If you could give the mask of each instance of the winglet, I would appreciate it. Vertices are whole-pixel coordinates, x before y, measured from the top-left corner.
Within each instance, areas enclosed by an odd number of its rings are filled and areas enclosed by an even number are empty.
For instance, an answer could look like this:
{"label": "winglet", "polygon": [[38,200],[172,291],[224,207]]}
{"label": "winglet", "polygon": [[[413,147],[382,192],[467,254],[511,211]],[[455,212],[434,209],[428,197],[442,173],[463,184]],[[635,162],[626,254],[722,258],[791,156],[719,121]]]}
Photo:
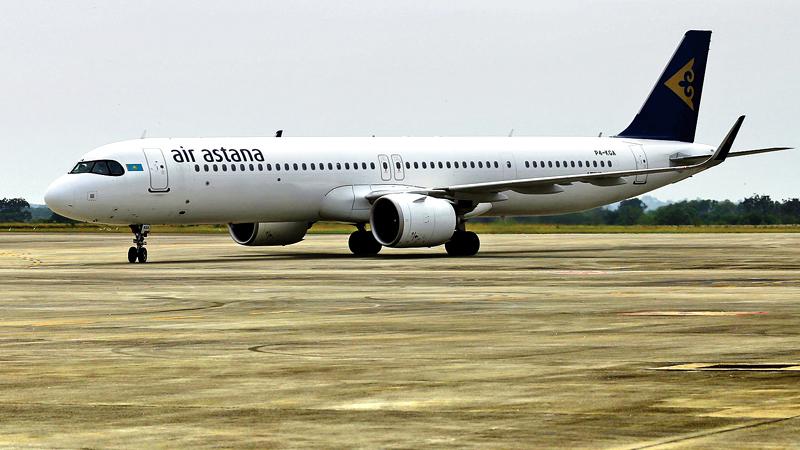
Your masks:
{"label": "winglet", "polygon": [[720,144],[713,156],[707,160],[707,163],[718,164],[724,161],[728,155],[736,138],[740,128],[746,116],[742,115],[737,120],[726,136]]}

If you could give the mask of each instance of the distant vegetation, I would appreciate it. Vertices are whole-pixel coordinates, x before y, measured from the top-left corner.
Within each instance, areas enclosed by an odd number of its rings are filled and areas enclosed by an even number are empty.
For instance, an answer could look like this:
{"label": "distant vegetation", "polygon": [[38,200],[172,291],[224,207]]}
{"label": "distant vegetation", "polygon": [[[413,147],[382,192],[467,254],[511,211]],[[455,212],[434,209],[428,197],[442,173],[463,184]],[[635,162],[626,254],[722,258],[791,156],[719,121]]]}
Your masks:
{"label": "distant vegetation", "polygon": [[[626,232],[643,233],[676,232],[766,232],[781,231],[800,232],[800,198],[776,201],[767,196],[755,195],[740,202],[705,200],[693,200],[667,204],[651,210],[638,198],[622,201],[616,209],[598,208],[578,213],[554,216],[491,218],[477,218],[470,221],[469,229],[481,233],[622,233]],[[4,199],[0,200],[0,231],[76,231],[129,233],[128,227],[85,224],[76,222],[54,213],[44,206],[32,206],[23,199]],[[197,226],[157,226],[152,229],[156,233],[180,232],[185,233],[227,233],[227,227],[220,225],[201,225]],[[346,224],[320,222],[313,226],[311,233],[350,233],[354,228]]]}
{"label": "distant vegetation", "polygon": [[0,201],[0,223],[76,223],[75,221],[59,215],[53,212],[45,206],[31,206],[25,199],[19,198],[2,198]]}
{"label": "distant vegetation", "polygon": [[771,225],[800,224],[800,199],[796,198],[780,201],[773,200],[768,196],[755,195],[739,202],[708,200],[691,200],[668,204],[650,211],[642,201],[636,198],[621,202],[616,210],[598,208],[578,213],[554,216],[520,217],[511,219],[518,223],[577,225],[618,225],[622,226],[639,225],[649,226],[678,225],[706,226],[711,225]]}

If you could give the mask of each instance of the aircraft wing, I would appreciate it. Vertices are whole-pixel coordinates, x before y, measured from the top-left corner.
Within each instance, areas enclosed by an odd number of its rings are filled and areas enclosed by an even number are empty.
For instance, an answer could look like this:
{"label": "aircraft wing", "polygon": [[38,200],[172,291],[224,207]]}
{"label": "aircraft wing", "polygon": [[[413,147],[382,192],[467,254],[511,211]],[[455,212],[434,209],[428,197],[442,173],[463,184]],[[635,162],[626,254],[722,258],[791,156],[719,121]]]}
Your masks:
{"label": "aircraft wing", "polygon": [[508,190],[512,190],[524,193],[551,193],[560,192],[558,185],[566,185],[577,182],[581,182],[604,186],[612,186],[626,183],[623,177],[662,173],[704,170],[723,162],[729,154],[733,143],[743,122],[745,116],[740,116],[724,139],[713,154],[697,164],[691,164],[659,168],[591,173],[571,175],[488,182],[448,186],[432,189],[428,195],[437,196],[474,193],[479,194],[497,193]]}

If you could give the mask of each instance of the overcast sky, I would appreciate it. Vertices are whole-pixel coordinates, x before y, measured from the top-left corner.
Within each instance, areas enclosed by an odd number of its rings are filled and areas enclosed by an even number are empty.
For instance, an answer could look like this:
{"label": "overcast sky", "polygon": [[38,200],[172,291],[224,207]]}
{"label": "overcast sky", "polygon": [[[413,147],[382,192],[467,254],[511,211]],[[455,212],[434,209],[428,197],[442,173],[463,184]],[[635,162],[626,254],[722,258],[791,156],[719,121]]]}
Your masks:
{"label": "overcast sky", "polygon": [[[506,135],[512,127],[517,135],[586,136],[617,133],[630,123],[686,29],[711,29],[713,33],[696,141],[717,145],[739,114],[749,116],[733,149],[799,145],[800,1],[620,1],[434,1],[164,1],[0,0],[0,129],[2,133],[0,196],[21,196],[39,204],[50,181],[68,170],[85,152],[106,143],[139,137],[146,128],[148,137],[243,136],[271,135],[281,127],[287,136],[407,136]],[[730,160],[708,172],[652,193],[660,199],[710,198],[738,200],[755,192],[781,198],[800,196],[800,154],[800,150]]]}

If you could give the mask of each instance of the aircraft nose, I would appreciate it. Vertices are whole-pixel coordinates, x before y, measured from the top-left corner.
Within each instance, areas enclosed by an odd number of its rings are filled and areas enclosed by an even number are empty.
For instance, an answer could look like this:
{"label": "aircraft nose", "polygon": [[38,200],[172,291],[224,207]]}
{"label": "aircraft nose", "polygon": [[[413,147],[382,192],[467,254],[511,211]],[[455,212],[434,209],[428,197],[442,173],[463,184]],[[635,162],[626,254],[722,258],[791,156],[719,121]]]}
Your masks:
{"label": "aircraft nose", "polygon": [[45,204],[53,211],[63,216],[67,217],[71,216],[70,212],[74,207],[74,189],[70,182],[63,176],[51,183],[51,184],[47,189],[44,196]]}

